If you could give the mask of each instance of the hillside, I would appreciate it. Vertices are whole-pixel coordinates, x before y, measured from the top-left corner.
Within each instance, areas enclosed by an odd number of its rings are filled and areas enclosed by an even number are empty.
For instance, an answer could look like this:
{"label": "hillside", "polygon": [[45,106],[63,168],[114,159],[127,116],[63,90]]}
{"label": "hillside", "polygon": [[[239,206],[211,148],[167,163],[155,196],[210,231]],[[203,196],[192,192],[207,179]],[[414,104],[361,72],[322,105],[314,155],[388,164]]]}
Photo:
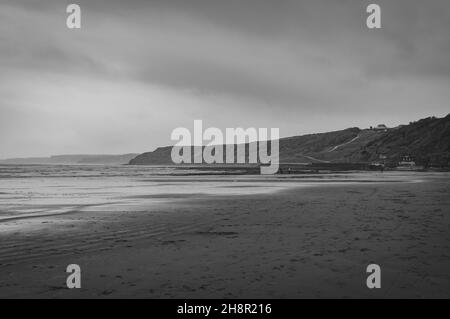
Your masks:
{"label": "hillside", "polygon": [[379,138],[368,143],[367,144],[361,154],[361,160],[371,160],[376,159],[378,154],[385,154],[390,160],[397,160],[405,154],[411,155],[419,163],[426,165],[434,165],[449,166],[450,156],[450,114],[445,117],[440,119],[431,117],[414,122],[396,129],[390,130],[385,134]]}
{"label": "hillside", "polygon": [[[419,165],[450,166],[450,114],[443,118],[429,117],[410,124],[384,130],[350,128],[338,131],[290,137],[280,139],[280,163],[368,163],[382,159],[388,165],[396,165],[404,155],[411,155]],[[130,161],[130,165],[169,165],[173,164],[170,157],[171,146],[157,148],[154,152],[143,153]]]}

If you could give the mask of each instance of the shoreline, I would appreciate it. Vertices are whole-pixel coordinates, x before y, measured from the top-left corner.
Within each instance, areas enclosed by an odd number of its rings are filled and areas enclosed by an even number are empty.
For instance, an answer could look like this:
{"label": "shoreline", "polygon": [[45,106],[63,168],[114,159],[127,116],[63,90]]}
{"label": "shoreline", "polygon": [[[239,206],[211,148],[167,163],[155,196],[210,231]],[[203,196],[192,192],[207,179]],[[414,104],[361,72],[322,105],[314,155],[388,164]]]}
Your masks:
{"label": "shoreline", "polygon": [[[114,211],[122,209],[129,210],[158,205],[162,206],[174,201],[200,199],[208,197],[235,196],[242,196],[256,194],[268,194],[294,188],[327,187],[360,184],[411,183],[423,182],[426,178],[438,178],[433,174],[420,174],[412,175],[400,173],[363,173],[359,172],[347,174],[337,173],[332,174],[284,175],[261,175],[197,176],[160,176],[156,175],[135,179],[124,176],[118,180],[113,176],[107,176],[99,180],[83,176],[79,177],[61,176],[55,181],[53,176],[38,179],[32,178],[19,184],[20,188],[3,188],[9,192],[0,192],[0,230],[5,230],[1,227],[11,221],[31,220],[38,218],[74,214],[79,212],[92,210],[100,212]],[[104,194],[101,198],[95,194],[99,190]],[[173,186],[178,187],[175,192]],[[114,183],[113,189],[110,180]],[[59,188],[63,191],[54,191]]]}

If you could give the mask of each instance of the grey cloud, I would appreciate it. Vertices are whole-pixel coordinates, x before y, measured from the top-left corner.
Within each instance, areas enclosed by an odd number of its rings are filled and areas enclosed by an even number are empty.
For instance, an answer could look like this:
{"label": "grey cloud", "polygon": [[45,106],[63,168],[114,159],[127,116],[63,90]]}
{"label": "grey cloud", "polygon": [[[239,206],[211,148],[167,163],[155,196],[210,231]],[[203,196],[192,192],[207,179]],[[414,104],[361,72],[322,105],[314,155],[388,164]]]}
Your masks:
{"label": "grey cloud", "polygon": [[[44,26],[41,32],[31,25],[27,32],[37,32],[38,38],[26,33],[16,40],[3,35],[4,44],[0,52],[2,65],[60,71],[95,73],[106,76],[129,76],[152,83],[200,92],[249,96],[283,102],[303,98],[310,89],[295,81],[304,66],[314,64],[315,60],[308,60],[304,51],[319,58],[318,71],[325,73],[320,57],[331,66],[351,65],[367,76],[384,76],[405,77],[426,74],[433,76],[448,76],[450,69],[449,3],[436,0],[425,3],[418,1],[381,1],[384,29],[376,34],[362,26],[366,15],[364,1],[237,1],[172,0],[162,1],[81,1],[87,30],[81,30],[81,35],[73,39],[64,28],[55,29],[56,2],[45,0],[47,11],[20,1],[22,8],[32,13],[38,10]],[[290,70],[273,68],[274,60],[285,56],[274,57],[271,53],[271,46],[283,45],[291,64]],[[247,70],[240,65],[254,63],[256,57],[266,62],[257,66],[263,70]],[[215,38],[223,38],[230,50],[222,52],[221,47],[210,43]],[[243,47],[241,51],[223,65],[223,55]],[[161,36],[169,26],[179,34]],[[188,40],[177,46],[178,37],[189,39],[192,35],[192,49]],[[123,74],[114,74],[116,63],[122,67]],[[204,38],[195,37],[200,31]],[[303,78],[315,75],[304,73]],[[160,33],[155,40],[151,36]],[[106,25],[103,29],[97,25]],[[130,37],[125,33],[129,29]],[[316,52],[310,52],[312,46]]]}
{"label": "grey cloud", "polygon": [[[231,100],[228,111],[239,115],[243,122],[252,122],[256,108],[261,118],[267,117],[293,133],[299,119],[317,118],[318,114],[328,115],[310,131],[326,130],[332,126],[337,129],[342,125],[364,125],[383,112],[391,111],[395,103],[395,121],[399,121],[403,113],[415,117],[425,115],[442,115],[450,97],[447,89],[450,79],[450,2],[443,0],[421,1],[417,0],[377,1],[382,7],[382,30],[368,30],[365,26],[367,0],[288,0],[161,0],[157,1],[77,0],[82,8],[82,30],[70,31],[65,26],[65,7],[71,1],[41,0],[5,0],[0,5],[0,85],[14,91],[14,107],[21,108],[30,101],[29,94],[19,83],[31,77],[46,79],[42,87],[54,86],[54,94],[65,94],[64,87],[82,81],[101,84],[123,83],[123,91],[109,94],[132,94],[134,87],[165,88],[173,96],[193,95],[206,105],[215,97]],[[196,116],[220,117],[222,106],[212,104],[208,110],[195,111]],[[0,116],[18,120],[6,107],[10,102],[3,92],[0,98]],[[26,107],[39,115],[48,101],[43,98]],[[424,111],[422,101],[430,101],[431,107]],[[179,105],[180,113],[190,114]],[[50,82],[55,78],[68,83]],[[14,88],[10,78],[15,78]],[[104,138],[98,133],[99,141]]]}

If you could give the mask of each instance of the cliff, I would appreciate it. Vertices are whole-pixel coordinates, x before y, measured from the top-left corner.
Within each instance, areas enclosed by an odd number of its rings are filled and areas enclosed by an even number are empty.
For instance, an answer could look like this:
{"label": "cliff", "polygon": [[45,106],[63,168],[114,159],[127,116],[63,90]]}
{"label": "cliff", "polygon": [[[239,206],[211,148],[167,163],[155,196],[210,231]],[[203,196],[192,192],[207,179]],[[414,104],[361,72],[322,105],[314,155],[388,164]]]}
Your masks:
{"label": "cliff", "polygon": [[[430,117],[393,128],[383,129],[368,129],[350,128],[338,131],[283,138],[279,140],[280,154],[280,163],[369,163],[373,161],[382,160],[388,164],[394,165],[405,155],[411,156],[416,160],[417,164],[429,166],[450,166],[450,114],[443,118]],[[154,151],[141,154],[130,161],[130,165],[172,165],[170,146],[158,148]]]}

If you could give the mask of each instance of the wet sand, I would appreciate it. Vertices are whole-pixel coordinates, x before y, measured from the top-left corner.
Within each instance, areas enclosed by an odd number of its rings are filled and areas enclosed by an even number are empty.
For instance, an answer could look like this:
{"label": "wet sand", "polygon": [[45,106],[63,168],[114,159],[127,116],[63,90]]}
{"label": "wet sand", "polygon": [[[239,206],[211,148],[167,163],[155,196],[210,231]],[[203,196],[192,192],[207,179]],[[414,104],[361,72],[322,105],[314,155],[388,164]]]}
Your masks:
{"label": "wet sand", "polygon": [[[356,298],[392,298],[401,297],[424,298],[450,298],[450,179],[446,176],[425,176],[422,182],[324,184],[312,187],[292,187],[262,194],[230,195],[199,194],[166,196],[157,204],[106,211],[87,206],[80,210],[75,209],[63,214],[34,217],[24,229],[22,219],[2,222],[0,257],[0,298],[120,298]],[[366,286],[366,266],[371,263],[380,264],[382,272],[382,288],[370,290]],[[80,264],[82,272],[82,289],[66,289],[66,267],[70,264]]]}

